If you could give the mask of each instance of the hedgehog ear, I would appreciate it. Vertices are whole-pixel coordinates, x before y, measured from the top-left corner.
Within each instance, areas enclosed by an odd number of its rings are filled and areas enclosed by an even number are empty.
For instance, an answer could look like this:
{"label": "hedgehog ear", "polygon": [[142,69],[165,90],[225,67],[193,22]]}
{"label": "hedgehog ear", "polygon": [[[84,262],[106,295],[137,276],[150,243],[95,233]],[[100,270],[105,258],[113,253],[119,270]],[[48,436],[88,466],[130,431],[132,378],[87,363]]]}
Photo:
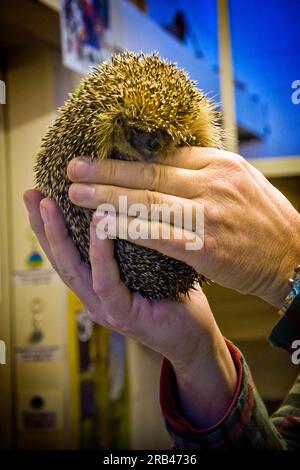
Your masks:
{"label": "hedgehog ear", "polygon": [[123,114],[119,114],[115,119],[115,120],[114,124],[117,126],[122,127],[124,129],[128,127],[127,121],[124,115]]}
{"label": "hedgehog ear", "polygon": [[114,123],[115,121],[114,116],[110,113],[103,113],[99,115],[99,119],[101,122],[101,126],[99,126],[99,132],[97,136],[99,157],[100,159],[104,159],[109,158],[112,150],[113,144]]}

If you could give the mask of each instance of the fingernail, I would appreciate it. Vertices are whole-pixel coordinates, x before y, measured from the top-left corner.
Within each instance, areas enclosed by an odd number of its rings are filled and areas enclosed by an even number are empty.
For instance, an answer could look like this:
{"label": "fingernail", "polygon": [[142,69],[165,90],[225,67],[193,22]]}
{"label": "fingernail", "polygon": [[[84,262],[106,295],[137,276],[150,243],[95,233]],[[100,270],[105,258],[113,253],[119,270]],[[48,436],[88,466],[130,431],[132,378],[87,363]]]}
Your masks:
{"label": "fingernail", "polygon": [[47,209],[41,206],[40,209],[41,215],[44,223],[48,223],[49,219],[49,217]]}
{"label": "fingernail", "polygon": [[85,201],[89,200],[93,198],[95,192],[95,188],[93,186],[85,185],[74,185],[72,189],[72,194],[76,200],[81,201]]}
{"label": "fingernail", "polygon": [[89,160],[87,159],[79,158],[81,159],[76,159],[73,163],[72,169],[74,177],[80,178],[88,175],[89,170],[90,166]]}

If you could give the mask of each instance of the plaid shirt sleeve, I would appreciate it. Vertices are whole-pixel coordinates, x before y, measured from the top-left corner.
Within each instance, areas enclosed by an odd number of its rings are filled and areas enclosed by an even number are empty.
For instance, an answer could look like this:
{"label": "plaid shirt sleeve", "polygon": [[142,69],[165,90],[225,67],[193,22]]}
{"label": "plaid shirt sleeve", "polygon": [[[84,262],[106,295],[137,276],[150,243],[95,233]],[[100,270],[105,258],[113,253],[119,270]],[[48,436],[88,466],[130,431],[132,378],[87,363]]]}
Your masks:
{"label": "plaid shirt sleeve", "polygon": [[[270,419],[264,404],[254,385],[250,370],[242,354],[232,343],[226,340],[227,345],[234,361],[238,375],[238,383],[236,392],[232,402],[226,414],[220,422],[208,429],[196,429],[184,418],[181,409],[177,389],[175,373],[170,362],[164,359],[162,366],[160,388],[160,397],[161,407],[167,429],[173,440],[175,449],[197,449],[201,450],[218,449],[288,449],[287,432],[295,433],[295,421],[296,410],[299,418],[300,399],[294,406],[298,406],[297,410],[292,409],[287,413],[286,422],[282,422],[282,411]],[[291,432],[290,421],[292,419],[294,428]],[[300,439],[298,428],[298,440]]]}
{"label": "plaid shirt sleeve", "polygon": [[297,379],[286,398],[278,410],[272,415],[271,420],[274,425],[285,440],[289,450],[300,450],[300,374]]}

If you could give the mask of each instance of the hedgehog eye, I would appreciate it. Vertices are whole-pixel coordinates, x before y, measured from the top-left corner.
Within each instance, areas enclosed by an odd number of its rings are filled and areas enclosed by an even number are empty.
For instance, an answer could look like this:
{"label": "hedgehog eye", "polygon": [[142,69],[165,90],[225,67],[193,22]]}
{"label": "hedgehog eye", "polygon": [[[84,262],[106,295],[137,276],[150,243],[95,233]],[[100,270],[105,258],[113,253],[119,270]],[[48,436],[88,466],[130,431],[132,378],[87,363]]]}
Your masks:
{"label": "hedgehog eye", "polygon": [[129,138],[131,145],[132,145],[139,150],[147,150],[152,152],[156,152],[161,149],[161,145],[159,137],[156,132],[146,132],[141,130],[137,128],[132,127],[130,130]]}
{"label": "hedgehog eye", "polygon": [[158,138],[155,136],[151,136],[150,134],[147,144],[147,148],[148,150],[156,152],[161,149],[161,145]]}

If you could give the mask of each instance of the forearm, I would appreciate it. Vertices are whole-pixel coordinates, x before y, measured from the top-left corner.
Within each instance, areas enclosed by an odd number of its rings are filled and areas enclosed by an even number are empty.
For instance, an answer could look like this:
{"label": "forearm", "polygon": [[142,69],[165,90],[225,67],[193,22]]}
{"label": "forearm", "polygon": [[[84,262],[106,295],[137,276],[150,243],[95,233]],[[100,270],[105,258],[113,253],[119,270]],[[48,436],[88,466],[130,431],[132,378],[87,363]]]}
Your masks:
{"label": "forearm", "polygon": [[[217,421],[207,428],[196,426],[190,421],[181,407],[177,382],[174,370],[170,362],[165,359],[162,366],[160,396],[161,406],[167,428],[173,440],[176,449],[218,449],[222,450],[231,449],[287,449],[287,443],[274,426],[259,395],[254,386],[250,371],[245,360],[238,349],[231,343],[226,340],[230,354],[234,362],[238,377],[236,391],[231,403],[219,421]],[[215,403],[215,392],[209,397],[212,403]],[[197,408],[201,410],[203,404],[199,398]]]}
{"label": "forearm", "polygon": [[211,352],[207,357],[201,358],[197,358],[184,367],[174,363],[174,370],[176,378],[181,408],[185,417],[188,419],[191,424],[199,428],[207,428],[217,423],[224,416],[230,405],[234,396],[237,384],[237,373],[231,355],[223,338],[218,330],[215,340],[215,344]]}

